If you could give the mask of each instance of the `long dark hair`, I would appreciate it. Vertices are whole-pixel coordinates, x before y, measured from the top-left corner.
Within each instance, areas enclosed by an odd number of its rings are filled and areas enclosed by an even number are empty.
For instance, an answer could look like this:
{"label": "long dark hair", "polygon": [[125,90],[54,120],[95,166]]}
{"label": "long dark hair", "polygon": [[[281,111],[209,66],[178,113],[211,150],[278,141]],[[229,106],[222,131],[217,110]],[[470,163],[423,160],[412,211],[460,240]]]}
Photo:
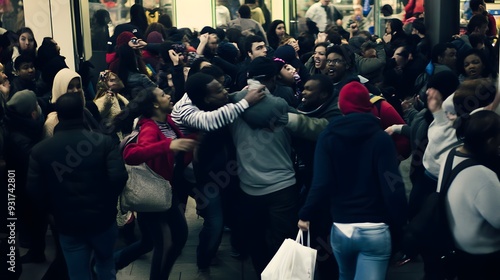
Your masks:
{"label": "long dark hair", "polygon": [[482,110],[474,113],[464,115],[456,119],[454,125],[456,129],[457,137],[463,141],[464,147],[470,154],[472,158],[476,160],[481,164],[493,170],[498,175],[500,175],[500,157],[498,152],[493,153],[488,149],[489,145],[488,142],[493,138],[499,137],[500,129],[500,116],[494,112],[489,110]]}
{"label": "long dark hair", "polygon": [[279,24],[285,24],[283,20],[278,20],[275,20],[270,24],[266,34],[268,41],[269,45],[274,49],[278,49],[276,48],[278,47],[280,42],[280,38],[276,35],[276,29]]}
{"label": "long dark hair", "polygon": [[133,72],[140,73],[147,75],[146,66],[144,62],[140,57],[140,51],[132,49],[127,43],[118,47],[116,53],[117,57],[119,60],[119,67],[117,73],[119,77],[127,88],[128,78],[129,72]]}
{"label": "long dark hair", "polygon": [[134,120],[139,117],[150,118],[153,116],[155,108],[154,109],[154,104],[157,100],[157,99],[153,92],[157,87],[150,87],[145,89],[137,90],[135,98],[131,100],[123,110],[117,115],[115,117],[112,122],[112,130],[117,132],[118,131],[129,132],[133,129],[132,124]]}
{"label": "long dark hair", "polygon": [[[38,46],[33,32],[31,28],[27,27],[21,27],[16,33],[17,35],[16,46],[18,46],[19,50],[20,53],[25,52],[30,53],[28,54],[34,57],[36,56],[36,51]],[[34,42],[34,46],[32,50],[26,50],[22,51],[19,46],[19,37],[24,33],[29,33],[32,37]]]}

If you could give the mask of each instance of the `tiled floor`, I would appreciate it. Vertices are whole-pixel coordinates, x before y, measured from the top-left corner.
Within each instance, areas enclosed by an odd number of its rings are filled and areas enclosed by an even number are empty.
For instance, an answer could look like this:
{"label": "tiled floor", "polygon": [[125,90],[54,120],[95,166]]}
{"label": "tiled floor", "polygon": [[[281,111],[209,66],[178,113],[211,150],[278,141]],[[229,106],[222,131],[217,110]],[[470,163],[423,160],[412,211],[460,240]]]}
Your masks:
{"label": "tiled floor", "polygon": [[[190,198],[186,213],[189,229],[189,235],[187,243],[182,254],[176,263],[169,279],[190,280],[196,279],[197,272],[196,261],[196,248],[198,241],[198,234],[202,224],[203,220],[196,215],[194,201]],[[230,251],[229,238],[229,233],[225,232],[215,263],[211,268],[212,280],[256,280],[257,277],[249,260],[241,262],[229,256]],[[149,271],[151,252],[132,263],[127,267],[119,271],[117,275],[117,280],[147,280],[149,275]],[[47,247],[46,254],[48,259],[45,263],[39,264],[27,264],[23,266],[23,273],[20,280],[39,280],[45,272],[54,257],[54,243],[49,233],[47,236]],[[419,280],[423,278],[423,267],[421,262],[413,262],[401,267],[390,267],[387,280]],[[21,254],[25,253],[26,249],[21,249]],[[408,166],[402,165],[403,170]]]}

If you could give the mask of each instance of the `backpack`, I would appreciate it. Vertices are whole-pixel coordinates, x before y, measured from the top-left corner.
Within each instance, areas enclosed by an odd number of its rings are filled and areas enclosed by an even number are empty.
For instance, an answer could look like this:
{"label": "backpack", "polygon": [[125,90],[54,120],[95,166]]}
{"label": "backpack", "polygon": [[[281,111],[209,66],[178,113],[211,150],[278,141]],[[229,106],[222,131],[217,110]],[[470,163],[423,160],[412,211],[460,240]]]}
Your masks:
{"label": "backpack", "polygon": [[159,8],[155,8],[151,9],[145,9],[146,19],[147,17],[148,25],[150,25],[151,23],[155,23],[159,21],[158,20],[161,14]]}
{"label": "backpack", "polygon": [[403,245],[405,253],[409,255],[415,255],[420,252],[424,252],[435,257],[441,261],[445,268],[451,266],[455,255],[455,249],[454,240],[449,225],[445,205],[445,199],[450,186],[457,175],[464,169],[479,164],[472,159],[467,159],[458,164],[455,168],[452,168],[453,160],[456,152],[454,147],[447,156],[440,191],[430,194],[425,201],[420,211],[408,225],[403,238]]}
{"label": "backpack", "polygon": [[427,86],[430,76],[427,72],[423,72],[416,78],[413,90],[413,95],[418,95],[421,100],[425,100],[424,97],[425,99],[427,88]]}
{"label": "backpack", "polygon": [[380,117],[381,103],[382,100],[386,100],[381,96],[372,94],[371,92],[370,94],[370,101],[377,109],[377,117],[381,118]]}

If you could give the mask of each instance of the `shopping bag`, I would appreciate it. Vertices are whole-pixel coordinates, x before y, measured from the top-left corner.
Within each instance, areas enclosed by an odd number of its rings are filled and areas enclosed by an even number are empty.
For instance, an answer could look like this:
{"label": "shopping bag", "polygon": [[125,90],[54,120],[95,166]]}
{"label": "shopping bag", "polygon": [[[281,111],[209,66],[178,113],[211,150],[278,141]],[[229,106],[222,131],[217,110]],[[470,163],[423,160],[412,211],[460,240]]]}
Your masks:
{"label": "shopping bag", "polygon": [[314,275],[317,252],[315,249],[310,248],[310,234],[308,231],[307,242],[307,246],[304,245],[304,240],[303,231],[299,230],[296,240],[291,239],[289,238],[284,241],[276,253],[261,274],[261,280],[301,280],[314,279]]}

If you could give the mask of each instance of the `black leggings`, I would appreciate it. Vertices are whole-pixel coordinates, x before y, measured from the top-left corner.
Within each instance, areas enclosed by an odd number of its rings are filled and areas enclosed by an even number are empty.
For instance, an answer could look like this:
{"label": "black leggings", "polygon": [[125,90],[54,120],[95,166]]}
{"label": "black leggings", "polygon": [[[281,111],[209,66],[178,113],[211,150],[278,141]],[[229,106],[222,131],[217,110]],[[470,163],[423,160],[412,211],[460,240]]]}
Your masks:
{"label": "black leggings", "polygon": [[188,232],[187,224],[184,215],[184,210],[179,205],[178,200],[174,197],[172,204],[172,208],[165,212],[149,212],[151,213],[142,212],[138,213],[137,220],[142,235],[140,240],[135,243],[130,245],[115,253],[115,262],[118,269],[122,268],[134,261],[142,255],[149,252],[154,249],[151,263],[150,280],[167,279],[177,258],[181,253],[184,246],[187,240]]}

